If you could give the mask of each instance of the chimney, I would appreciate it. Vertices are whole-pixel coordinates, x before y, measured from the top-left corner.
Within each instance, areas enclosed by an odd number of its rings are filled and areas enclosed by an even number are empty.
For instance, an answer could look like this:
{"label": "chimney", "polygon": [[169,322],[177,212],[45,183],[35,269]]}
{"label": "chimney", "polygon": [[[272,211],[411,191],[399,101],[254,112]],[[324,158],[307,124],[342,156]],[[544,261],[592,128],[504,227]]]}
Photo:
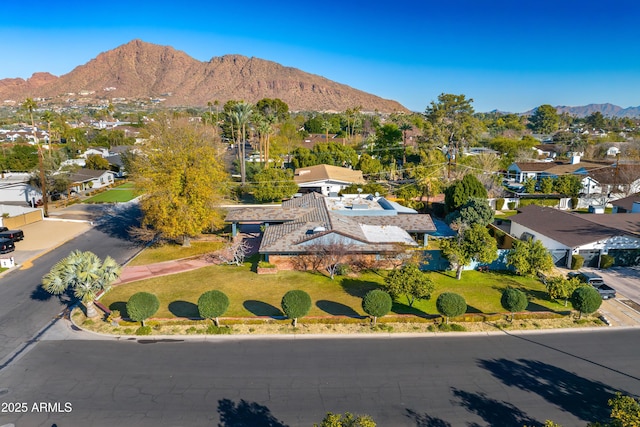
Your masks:
{"label": "chimney", "polygon": [[572,153],[570,161],[570,164],[579,164],[580,162],[580,155],[579,155],[576,153]]}

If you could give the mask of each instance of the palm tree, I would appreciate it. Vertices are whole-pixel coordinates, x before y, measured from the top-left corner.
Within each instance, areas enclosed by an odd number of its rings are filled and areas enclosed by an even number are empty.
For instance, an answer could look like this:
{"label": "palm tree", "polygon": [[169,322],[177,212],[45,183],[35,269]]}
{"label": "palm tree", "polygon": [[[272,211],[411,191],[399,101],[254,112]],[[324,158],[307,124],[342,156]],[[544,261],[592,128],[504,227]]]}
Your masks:
{"label": "palm tree", "polygon": [[120,276],[121,268],[114,259],[108,256],[103,261],[92,252],[76,250],[54,265],[50,271],[42,279],[43,288],[48,292],[55,295],[60,295],[68,289],[72,290],[75,297],[80,299],[86,309],[87,317],[94,317],[98,315],[93,302],[100,292],[109,290],[112,283]]}
{"label": "palm tree", "polygon": [[265,162],[264,169],[268,168],[269,164],[269,152],[270,136],[273,132],[272,119],[260,115],[259,120],[257,124],[257,128],[260,138],[260,153],[261,159]]}
{"label": "palm tree", "polygon": [[406,136],[407,131],[411,130],[412,126],[408,123],[407,122],[403,122],[399,127],[399,128],[402,132],[403,140],[403,169],[406,163],[406,140],[407,134]]}
{"label": "palm tree", "polygon": [[37,138],[36,133],[35,123],[33,114],[34,110],[38,108],[37,103],[31,98],[26,98],[21,107],[25,110],[29,112],[31,120],[32,126],[32,131],[34,138],[36,144],[38,148],[39,167],[40,177],[40,183],[42,195],[44,216],[48,216],[48,198],[46,190],[46,185],[43,161],[43,157],[42,148]]}
{"label": "palm tree", "polygon": [[237,143],[239,144],[240,152],[240,162],[241,184],[244,188],[246,181],[245,152],[245,146],[246,126],[250,121],[253,111],[253,105],[243,102],[239,102],[233,106],[232,119],[236,123],[238,132]]}

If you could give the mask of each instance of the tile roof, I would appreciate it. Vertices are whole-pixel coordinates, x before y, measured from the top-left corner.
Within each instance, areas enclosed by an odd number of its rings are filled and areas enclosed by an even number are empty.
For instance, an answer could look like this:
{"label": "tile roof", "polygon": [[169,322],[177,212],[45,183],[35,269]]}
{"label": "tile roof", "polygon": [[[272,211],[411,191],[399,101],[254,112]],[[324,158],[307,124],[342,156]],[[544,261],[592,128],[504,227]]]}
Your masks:
{"label": "tile roof", "polygon": [[349,183],[365,183],[362,172],[360,171],[350,169],[331,165],[322,164],[303,168],[295,169],[294,180],[298,185],[311,182],[326,180],[332,180],[341,181]]}
{"label": "tile roof", "polygon": [[326,202],[327,198],[317,193],[308,193],[301,197],[294,198],[283,202],[282,207],[248,208],[232,208],[225,220],[233,222],[253,222],[258,221],[271,222],[283,222],[279,224],[271,224],[264,230],[259,252],[264,253],[305,253],[315,239],[331,235],[342,241],[348,242],[350,251],[361,253],[375,253],[393,250],[400,243],[416,245],[415,241],[410,237],[409,232],[422,232],[435,231],[436,227],[429,215],[409,214],[378,216],[347,216],[328,209]]}
{"label": "tile roof", "polygon": [[607,167],[603,167],[589,172],[589,175],[601,185],[611,184],[614,185],[622,185],[631,184],[640,179],[640,165],[634,164],[620,164],[617,169],[615,165],[611,165]]}
{"label": "tile roof", "polygon": [[578,214],[561,211],[553,208],[530,205],[519,209],[519,213],[510,218],[512,223],[520,224],[569,247],[575,247],[620,235],[633,233],[623,222],[609,219],[602,220],[603,217],[625,216],[627,215],[612,215]]}

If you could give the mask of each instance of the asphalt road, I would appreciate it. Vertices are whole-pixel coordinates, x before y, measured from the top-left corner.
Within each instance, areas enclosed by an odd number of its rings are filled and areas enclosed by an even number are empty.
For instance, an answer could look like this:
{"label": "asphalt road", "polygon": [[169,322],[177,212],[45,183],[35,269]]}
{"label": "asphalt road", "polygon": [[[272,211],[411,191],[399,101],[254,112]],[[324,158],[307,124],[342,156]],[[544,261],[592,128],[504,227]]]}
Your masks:
{"label": "asphalt road", "polygon": [[[399,337],[316,339],[287,337],[269,340],[222,337],[205,342],[145,341],[40,341],[33,350],[0,371],[0,425],[12,423],[16,426],[161,426],[271,426],[313,426],[327,411],[371,414],[379,426],[539,426],[548,418],[567,426],[585,426],[587,421],[607,419],[607,401],[617,390],[634,395],[640,395],[640,330],[630,329],[563,333],[510,335]],[[10,403],[26,403],[26,413],[8,412]],[[50,404],[47,412],[38,412],[41,403]]]}
{"label": "asphalt road", "polygon": [[40,288],[41,279],[54,264],[74,250],[92,251],[102,258],[109,255],[116,259],[119,263],[124,263],[141,249],[127,240],[126,230],[137,218],[137,206],[129,205],[113,210],[109,210],[96,224],[94,228],[34,260],[31,268],[12,271],[3,276],[0,282],[0,368],[26,348],[33,338],[75,300],[67,296],[60,298],[51,296]]}
{"label": "asphalt road", "polygon": [[640,304],[640,270],[636,268],[622,267],[616,267],[604,270],[598,269],[585,269],[601,276],[607,284],[615,289],[619,295],[618,294],[618,299],[624,299],[623,296]]}

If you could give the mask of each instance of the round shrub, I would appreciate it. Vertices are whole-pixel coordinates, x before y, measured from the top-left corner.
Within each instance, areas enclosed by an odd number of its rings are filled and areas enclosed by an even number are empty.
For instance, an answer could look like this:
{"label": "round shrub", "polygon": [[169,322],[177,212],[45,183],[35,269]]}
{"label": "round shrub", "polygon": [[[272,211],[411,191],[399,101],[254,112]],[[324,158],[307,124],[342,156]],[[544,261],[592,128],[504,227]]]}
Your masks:
{"label": "round shrub", "polygon": [[135,332],[135,334],[140,336],[145,335],[151,335],[152,331],[151,327],[149,326],[140,326]]}
{"label": "round shrub", "polygon": [[500,198],[496,199],[496,209],[497,211],[501,211],[505,204],[505,199],[503,198]]}
{"label": "round shrub", "polygon": [[158,298],[153,294],[145,292],[138,292],[130,297],[126,305],[128,317],[132,320],[141,322],[142,326],[144,326],[144,321],[155,314],[158,310],[160,304]]}
{"label": "round shrub", "polygon": [[200,316],[206,319],[213,319],[215,326],[219,326],[218,317],[223,315],[229,307],[229,300],[225,293],[218,290],[212,290],[204,293],[200,296],[197,303]]}
{"label": "round shrub", "polygon": [[301,290],[290,290],[283,297],[281,303],[282,310],[288,318],[293,319],[293,327],[297,326],[297,319],[306,315],[310,311],[312,303],[309,294]]}
{"label": "round shrub", "polygon": [[467,305],[465,299],[461,295],[454,293],[450,292],[447,292],[440,294],[436,301],[436,306],[437,310],[441,315],[445,317],[445,322],[448,323],[450,318],[459,316],[465,313],[467,309]]}
{"label": "round shrub", "polygon": [[514,313],[522,311],[526,308],[528,304],[528,300],[526,294],[519,290],[511,288],[507,288],[503,293],[501,299],[501,303],[502,307],[511,313],[511,321],[513,321]]}
{"label": "round shrub", "polygon": [[373,317],[373,323],[375,326],[378,317],[384,316],[390,312],[392,307],[392,297],[386,292],[380,289],[376,289],[368,292],[364,297],[362,301],[362,308],[367,314]]}
{"label": "round shrub", "polygon": [[616,259],[612,256],[607,254],[602,254],[600,260],[600,268],[602,269],[606,269],[611,268],[614,264]]}
{"label": "round shrub", "polygon": [[593,313],[599,309],[602,303],[602,298],[596,289],[588,284],[577,288],[572,294],[571,301],[574,308],[579,311],[579,319],[583,314],[589,314]]}

